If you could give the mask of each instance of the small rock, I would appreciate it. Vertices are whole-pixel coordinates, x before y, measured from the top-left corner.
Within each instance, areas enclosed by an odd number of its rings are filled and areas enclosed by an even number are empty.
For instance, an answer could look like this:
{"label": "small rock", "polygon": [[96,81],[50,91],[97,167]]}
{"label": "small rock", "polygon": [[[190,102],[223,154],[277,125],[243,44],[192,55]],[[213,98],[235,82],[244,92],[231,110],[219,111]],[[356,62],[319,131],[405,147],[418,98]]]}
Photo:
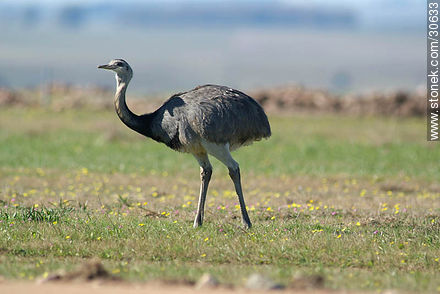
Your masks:
{"label": "small rock", "polygon": [[283,289],[284,287],[283,285],[275,283],[274,281],[269,278],[259,274],[252,274],[248,279],[246,283],[246,288],[254,290],[270,290]]}
{"label": "small rock", "polygon": [[300,274],[299,274],[294,277],[292,282],[290,285],[291,288],[302,289],[311,289],[322,288],[324,285],[324,277],[320,275],[312,275],[308,276]]}
{"label": "small rock", "polygon": [[61,270],[57,271],[59,272],[55,272],[50,274],[45,273],[47,274],[44,276],[42,276],[36,280],[37,285],[38,284],[50,282],[62,280],[65,275],[65,272]]}
{"label": "small rock", "polygon": [[213,288],[217,287],[219,284],[218,280],[213,276],[210,274],[206,273],[202,275],[202,276],[198,281],[195,286],[196,289]]}
{"label": "small rock", "polygon": [[116,276],[112,275],[107,271],[99,260],[91,260],[86,262],[73,271],[69,272],[62,270],[49,274],[45,277],[43,277],[37,280],[37,283],[42,283],[60,281],[96,281],[94,280],[103,281],[105,280],[110,281],[117,281],[121,279]]}

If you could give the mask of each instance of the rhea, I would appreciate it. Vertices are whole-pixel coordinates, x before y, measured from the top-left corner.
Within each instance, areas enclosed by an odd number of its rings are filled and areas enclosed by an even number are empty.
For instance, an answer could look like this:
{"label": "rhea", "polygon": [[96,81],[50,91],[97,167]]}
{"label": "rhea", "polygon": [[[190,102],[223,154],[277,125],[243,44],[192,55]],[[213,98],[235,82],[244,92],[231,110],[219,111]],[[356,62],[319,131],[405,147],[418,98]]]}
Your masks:
{"label": "rhea", "polygon": [[215,157],[227,167],[238,197],[244,226],[249,229],[252,225],[247,212],[241,184],[239,164],[231,157],[231,151],[260,139],[270,137],[271,131],[267,116],[261,106],[251,97],[237,90],[228,87],[215,85],[207,85],[199,86],[189,91],[176,94],[170,97],[162,106],[152,113],[137,115],[130,110],[126,103],[126,91],[133,74],[132,69],[128,63],[122,59],[115,59],[106,64],[97,67],[115,72],[117,87],[114,101],[116,113],[124,124],[135,131],[158,142],[163,143],[174,150],[181,152],[190,153],[196,158],[200,167],[201,184],[197,212],[194,222],[194,228],[203,224],[205,202],[208,188],[212,173],[212,167],[209,160],[208,155]]}

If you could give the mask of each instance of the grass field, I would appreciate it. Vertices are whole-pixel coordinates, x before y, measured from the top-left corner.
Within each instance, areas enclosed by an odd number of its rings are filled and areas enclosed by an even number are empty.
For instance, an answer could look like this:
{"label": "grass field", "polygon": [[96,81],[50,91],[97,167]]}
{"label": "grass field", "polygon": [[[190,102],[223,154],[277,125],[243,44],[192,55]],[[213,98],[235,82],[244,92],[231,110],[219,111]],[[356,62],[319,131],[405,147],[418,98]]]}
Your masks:
{"label": "grass field", "polygon": [[222,282],[241,286],[251,273],[260,272],[285,285],[295,283],[295,277],[317,275],[324,277],[324,287],[331,289],[372,290],[398,289],[408,291],[440,291],[440,164],[440,148],[425,141],[425,125],[422,119],[297,115],[270,118],[274,134],[271,138],[235,152],[234,156],[241,166],[245,198],[254,227],[248,231],[240,229],[240,213],[232,183],[228,177],[226,168],[213,159],[214,172],[208,195],[204,227],[192,229],[199,187],[199,171],[197,163],[192,156],[174,152],[127,129],[111,111],[72,110],[61,112],[38,109],[9,108],[0,110],[0,254],[0,274],[7,279],[32,280],[61,268],[69,270],[91,257],[99,257],[110,272],[130,281],[141,281],[155,279],[196,281],[205,271],[211,273]]}

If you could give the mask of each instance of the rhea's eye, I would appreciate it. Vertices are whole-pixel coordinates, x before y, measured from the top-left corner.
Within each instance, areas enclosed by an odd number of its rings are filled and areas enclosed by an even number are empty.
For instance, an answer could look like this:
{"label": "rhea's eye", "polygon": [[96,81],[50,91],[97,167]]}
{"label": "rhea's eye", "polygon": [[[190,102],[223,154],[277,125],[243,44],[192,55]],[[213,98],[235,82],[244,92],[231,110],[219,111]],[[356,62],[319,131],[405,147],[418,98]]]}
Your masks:
{"label": "rhea's eye", "polygon": [[118,66],[123,66],[123,63],[119,62],[116,62],[115,65]]}

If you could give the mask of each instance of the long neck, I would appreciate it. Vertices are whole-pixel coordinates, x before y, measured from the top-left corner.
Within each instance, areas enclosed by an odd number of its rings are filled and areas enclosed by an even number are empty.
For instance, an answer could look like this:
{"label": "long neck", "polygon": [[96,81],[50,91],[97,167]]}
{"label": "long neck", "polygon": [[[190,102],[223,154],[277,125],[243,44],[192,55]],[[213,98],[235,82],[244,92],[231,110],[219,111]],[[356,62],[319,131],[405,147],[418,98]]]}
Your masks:
{"label": "long neck", "polygon": [[145,135],[149,136],[149,123],[151,120],[151,115],[147,115],[139,116],[133,113],[128,107],[126,103],[126,91],[128,84],[128,82],[123,81],[119,78],[117,78],[117,88],[114,101],[116,113],[124,124],[135,131]]}

